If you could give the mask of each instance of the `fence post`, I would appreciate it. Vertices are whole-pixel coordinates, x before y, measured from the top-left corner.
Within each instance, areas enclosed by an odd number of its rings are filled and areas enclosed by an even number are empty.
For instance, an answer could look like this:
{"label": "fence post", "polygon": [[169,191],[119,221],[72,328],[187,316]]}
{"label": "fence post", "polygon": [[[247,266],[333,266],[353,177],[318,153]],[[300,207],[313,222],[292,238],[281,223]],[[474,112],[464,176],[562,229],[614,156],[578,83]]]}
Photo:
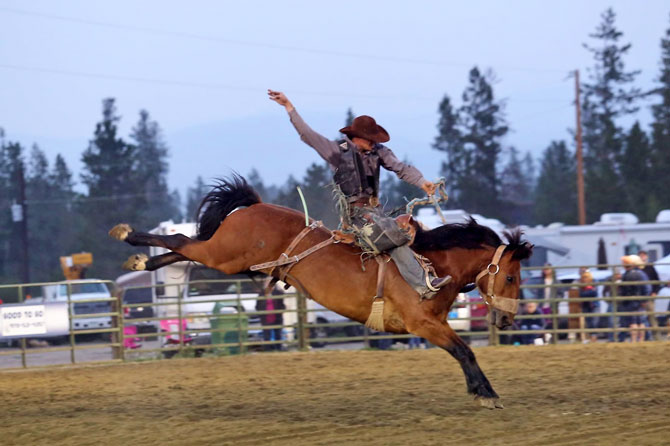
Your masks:
{"label": "fence post", "polygon": [[[21,362],[23,368],[27,368],[26,347],[26,337],[21,337],[19,341],[21,348]],[[18,299],[19,303],[24,302],[24,295],[23,286],[19,284],[18,291]]]}
{"label": "fence post", "polygon": [[177,288],[178,292],[177,299],[178,310],[177,308],[178,324],[179,348],[178,352],[180,353],[183,351],[184,343],[184,336],[185,336],[183,328],[183,320],[182,315],[183,317],[182,300],[182,286],[178,284]]}
{"label": "fence post", "polygon": [[242,339],[242,324],[243,326],[242,317],[242,313],[244,310],[241,300],[241,283],[239,280],[236,282],[237,300],[237,334],[238,340],[239,350],[238,354],[246,353],[243,350],[244,345]]}
{"label": "fence post", "polygon": [[611,285],[612,310],[613,316],[612,315],[613,325],[613,330],[614,342],[619,342],[619,318],[617,314],[618,312],[618,285]]}
{"label": "fence post", "polygon": [[308,332],[306,328],[306,300],[304,295],[300,292],[298,292],[297,297],[297,307],[298,315],[297,319],[298,341],[298,347],[300,351],[307,351],[308,340],[309,336]]}
{"label": "fence post", "polygon": [[74,314],[72,301],[71,296],[72,292],[71,287],[71,283],[68,282],[66,285],[67,293],[67,302],[69,321],[69,332],[70,354],[70,359],[72,364],[76,364],[75,353],[75,341],[73,316]]}
{"label": "fence post", "polygon": [[[558,316],[558,303],[557,299],[558,291],[551,299],[550,306],[552,314],[552,344],[558,344],[558,335],[559,337],[558,331],[559,327]],[[556,284],[552,284],[553,287]],[[554,294],[550,293],[550,296]]]}

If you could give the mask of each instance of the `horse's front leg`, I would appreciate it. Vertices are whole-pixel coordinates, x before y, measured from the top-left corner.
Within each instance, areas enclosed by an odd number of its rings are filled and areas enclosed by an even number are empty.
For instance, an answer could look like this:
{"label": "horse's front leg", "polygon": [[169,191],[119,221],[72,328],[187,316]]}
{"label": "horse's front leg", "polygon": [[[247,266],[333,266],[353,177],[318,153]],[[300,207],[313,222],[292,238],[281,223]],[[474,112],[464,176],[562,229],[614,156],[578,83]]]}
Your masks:
{"label": "horse's front leg", "polygon": [[447,323],[439,320],[434,315],[414,324],[406,320],[408,331],[427,340],[449,352],[460,364],[465,375],[468,393],[473,394],[483,407],[490,409],[503,408],[498,396],[476,361],[474,353]]}

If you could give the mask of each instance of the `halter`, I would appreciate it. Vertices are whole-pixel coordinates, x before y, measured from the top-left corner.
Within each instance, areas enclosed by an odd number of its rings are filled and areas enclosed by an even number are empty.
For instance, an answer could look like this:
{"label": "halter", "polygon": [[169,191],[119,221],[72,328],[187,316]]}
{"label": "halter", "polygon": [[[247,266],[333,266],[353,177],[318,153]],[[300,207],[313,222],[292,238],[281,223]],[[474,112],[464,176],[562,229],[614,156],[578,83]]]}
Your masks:
{"label": "halter", "polygon": [[[518,310],[518,299],[495,295],[493,289],[494,291],[495,276],[500,271],[499,262],[507,245],[503,244],[496,249],[492,260],[486,268],[477,275],[475,281],[478,290],[485,303],[490,306],[511,313],[516,314]],[[488,283],[486,292],[483,291],[479,285],[479,280],[488,274],[489,276]]]}

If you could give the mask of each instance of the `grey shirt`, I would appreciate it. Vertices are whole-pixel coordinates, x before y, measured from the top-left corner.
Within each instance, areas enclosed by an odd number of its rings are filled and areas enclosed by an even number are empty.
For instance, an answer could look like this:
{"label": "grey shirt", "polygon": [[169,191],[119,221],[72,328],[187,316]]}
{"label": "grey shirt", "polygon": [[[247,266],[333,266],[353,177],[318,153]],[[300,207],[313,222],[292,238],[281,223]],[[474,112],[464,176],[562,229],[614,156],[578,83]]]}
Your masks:
{"label": "grey shirt", "polygon": [[[291,121],[301,138],[301,140],[316,150],[319,155],[327,162],[332,170],[335,170],[341,149],[339,147],[337,142],[329,139],[316,132],[307,125],[294,108],[289,114]],[[393,153],[389,148],[378,143],[375,148],[379,156],[379,161],[382,167],[395,173],[398,177],[406,182],[419,187],[426,181],[420,171],[411,165],[401,162]],[[372,157],[367,156],[367,152],[359,151],[360,152],[366,174],[370,176],[375,175],[377,168]],[[344,137],[354,146],[356,145],[346,137]]]}

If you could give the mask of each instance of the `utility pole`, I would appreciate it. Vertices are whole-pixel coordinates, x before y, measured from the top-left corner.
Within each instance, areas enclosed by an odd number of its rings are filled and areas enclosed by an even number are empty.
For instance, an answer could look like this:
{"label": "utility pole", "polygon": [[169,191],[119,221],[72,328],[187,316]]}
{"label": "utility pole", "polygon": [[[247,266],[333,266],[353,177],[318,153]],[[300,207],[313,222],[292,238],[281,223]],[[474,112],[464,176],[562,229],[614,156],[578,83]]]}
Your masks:
{"label": "utility pole", "polygon": [[585,195],[584,190],[583,165],[582,140],[581,114],[580,97],[580,93],[579,70],[575,70],[575,94],[576,116],[576,145],[577,167],[577,183],[578,205],[578,217],[580,225],[586,225]]}
{"label": "utility pole", "polygon": [[25,183],[23,162],[19,162],[17,174],[18,178],[17,184],[19,189],[18,203],[14,205],[13,220],[18,224],[23,254],[21,257],[21,279],[23,283],[29,283],[30,279],[29,270],[28,230],[27,223],[27,215],[25,191]]}

